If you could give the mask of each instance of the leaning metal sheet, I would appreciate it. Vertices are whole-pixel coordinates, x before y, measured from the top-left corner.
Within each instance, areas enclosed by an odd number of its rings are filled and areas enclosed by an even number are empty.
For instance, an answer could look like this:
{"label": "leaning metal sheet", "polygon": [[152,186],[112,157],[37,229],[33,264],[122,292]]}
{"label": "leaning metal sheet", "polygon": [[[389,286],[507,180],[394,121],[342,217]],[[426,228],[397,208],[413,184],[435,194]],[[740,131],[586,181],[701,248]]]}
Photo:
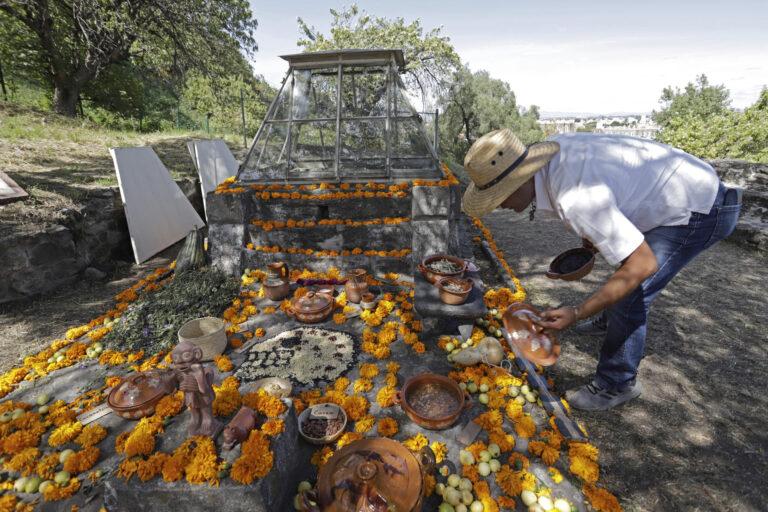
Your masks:
{"label": "leaning metal sheet", "polygon": [[196,227],[204,227],[204,223],[150,146],[135,148],[114,148],[110,150],[114,164],[127,219],[131,241],[136,262],[141,263],[183,238]]}
{"label": "leaning metal sheet", "polygon": [[187,143],[188,149],[199,174],[203,193],[203,202],[207,215],[206,195],[215,189],[217,185],[229,177],[237,174],[239,164],[234,157],[229,148],[223,140],[217,139],[215,140],[195,140]]}
{"label": "leaning metal sheet", "polygon": [[7,175],[0,170],[0,205],[9,203],[27,198],[28,196],[27,192],[20,187]]}

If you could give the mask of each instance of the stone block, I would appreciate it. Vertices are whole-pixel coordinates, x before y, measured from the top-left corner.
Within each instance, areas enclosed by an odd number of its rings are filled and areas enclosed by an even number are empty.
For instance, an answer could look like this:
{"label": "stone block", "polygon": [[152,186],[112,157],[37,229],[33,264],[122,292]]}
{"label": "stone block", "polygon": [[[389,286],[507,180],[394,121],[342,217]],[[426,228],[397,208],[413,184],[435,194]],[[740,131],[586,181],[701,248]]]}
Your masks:
{"label": "stone block", "polygon": [[245,197],[240,194],[219,194],[211,193],[206,196],[207,214],[208,225],[220,223],[230,223],[237,224],[246,222],[246,215],[244,203]]}
{"label": "stone block", "polygon": [[412,248],[414,261],[418,262],[427,256],[438,253],[449,253],[450,227],[448,219],[441,220],[413,221],[411,223],[413,231]]}
{"label": "stone block", "polygon": [[335,219],[366,219],[386,217],[409,217],[412,210],[412,201],[409,195],[403,198],[360,198],[340,200],[333,201],[326,204],[327,208],[328,218]]}
{"label": "stone block", "polygon": [[34,266],[51,264],[61,259],[71,258],[75,256],[75,246],[72,234],[70,230],[62,226],[55,226],[36,236],[32,246],[28,248],[30,264]]}
{"label": "stone block", "polygon": [[423,217],[446,217],[450,214],[451,198],[451,192],[449,187],[425,186],[415,186],[412,190],[412,211],[411,216],[414,220],[418,220]]}
{"label": "stone block", "polygon": [[209,249],[212,265],[226,273],[236,277],[240,275],[243,269],[243,252],[246,242],[246,233],[244,224],[210,224],[208,234],[208,241]]}
{"label": "stone block", "polygon": [[449,187],[450,193],[450,212],[449,216],[453,219],[458,221],[462,215],[461,204],[463,193],[462,187],[459,185],[453,185]]}
{"label": "stone block", "polygon": [[375,248],[381,250],[393,250],[411,247],[411,231],[409,222],[395,225],[375,225],[351,227],[341,225],[335,226],[319,226],[312,228],[300,228],[265,231],[253,225],[248,225],[253,245],[277,245],[281,247],[298,247],[321,248],[331,250],[353,249],[357,247],[368,248]]}

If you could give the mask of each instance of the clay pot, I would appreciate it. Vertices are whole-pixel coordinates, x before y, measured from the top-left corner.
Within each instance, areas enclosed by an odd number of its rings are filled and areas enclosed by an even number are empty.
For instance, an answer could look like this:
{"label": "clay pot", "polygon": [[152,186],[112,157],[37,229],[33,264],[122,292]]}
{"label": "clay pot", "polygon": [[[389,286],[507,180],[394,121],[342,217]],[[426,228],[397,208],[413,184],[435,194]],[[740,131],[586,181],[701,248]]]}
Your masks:
{"label": "clay pot", "polygon": [[226,450],[230,450],[236,445],[245,441],[248,437],[252,429],[256,428],[258,421],[257,413],[252,409],[246,406],[242,406],[238,412],[224,429],[223,434],[224,442],[222,447]]}
{"label": "clay pot", "polygon": [[[467,268],[467,261],[457,257],[444,254],[437,254],[426,258],[418,266],[419,270],[430,283],[434,284],[442,278],[447,277],[463,277],[464,274]],[[441,260],[442,258],[455,264],[460,270],[453,272],[440,272],[429,268],[429,264]]]}
{"label": "clay pot", "polygon": [[324,294],[311,291],[302,297],[294,299],[291,303],[291,307],[287,311],[288,315],[303,323],[318,323],[324,321],[332,312],[334,308],[334,301],[332,297]]}
{"label": "clay pot", "polygon": [[164,370],[151,370],[144,372],[138,372],[123,379],[121,383],[112,389],[107,400],[108,406],[119,416],[126,419],[137,419],[154,414],[155,405],[163,397],[176,391],[177,387],[177,382],[173,372]]}
{"label": "clay pot", "polygon": [[552,260],[546,275],[549,279],[559,279],[567,281],[571,281],[581,279],[590,273],[595,263],[595,252],[586,247],[570,249],[562,253]]}
{"label": "clay pot", "polygon": [[540,311],[532,306],[520,302],[509,306],[502,316],[504,326],[503,333],[509,344],[515,346],[522,357],[536,364],[543,366],[549,366],[555,363],[559,356],[561,348],[556,336],[545,334],[543,328],[533,323],[533,318],[540,316]]}
{"label": "clay pot", "polygon": [[372,292],[368,292],[361,295],[361,307],[366,310],[369,310],[374,308],[376,304],[375,299],[376,297]]}
{"label": "clay pot", "polygon": [[[410,378],[405,383],[401,389],[395,396],[395,400],[411,420],[424,428],[432,430],[442,430],[451,427],[458,419],[463,410],[471,406],[471,397],[467,392],[461,389],[455,381],[445,376],[431,373],[423,373]],[[437,387],[453,401],[454,407],[447,407],[448,411],[438,416],[427,416],[413,408],[413,397],[426,386],[432,386]]]}
{"label": "clay pot", "polygon": [[290,282],[290,272],[287,266],[284,262],[274,262],[267,265],[267,272],[270,279],[276,280],[280,280],[286,283]]}
{"label": "clay pot", "polygon": [[374,438],[355,441],[337,451],[320,470],[316,490],[303,493],[300,499],[303,512],[386,512],[392,510],[400,512],[421,512],[425,493],[425,477],[434,470],[435,459],[429,447],[425,447],[417,454],[412,453],[399,442],[385,438]]}
{"label": "clay pot", "polygon": [[289,295],[290,291],[290,286],[289,282],[277,279],[271,279],[264,282],[263,284],[267,298],[273,301],[281,301]]}
{"label": "clay pot", "polygon": [[347,281],[345,285],[346,296],[348,301],[356,304],[361,302],[362,296],[364,293],[368,292],[368,285],[366,278],[368,274],[366,270],[361,268],[357,268],[348,272],[347,277]]}
{"label": "clay pot", "polygon": [[[473,281],[469,279],[450,278],[441,278],[436,284],[439,290],[439,296],[442,302],[449,305],[460,305],[466,302],[473,288]],[[463,288],[461,292],[450,291],[444,287],[449,284]]]}
{"label": "clay pot", "polygon": [[[329,444],[335,442],[344,432],[348,421],[345,411],[337,405],[330,403],[325,403],[306,408],[298,417],[299,432],[302,437],[310,443],[317,445]],[[330,435],[322,437],[313,437],[304,432],[303,425],[310,417],[331,418],[341,417],[342,423],[338,431]]]}

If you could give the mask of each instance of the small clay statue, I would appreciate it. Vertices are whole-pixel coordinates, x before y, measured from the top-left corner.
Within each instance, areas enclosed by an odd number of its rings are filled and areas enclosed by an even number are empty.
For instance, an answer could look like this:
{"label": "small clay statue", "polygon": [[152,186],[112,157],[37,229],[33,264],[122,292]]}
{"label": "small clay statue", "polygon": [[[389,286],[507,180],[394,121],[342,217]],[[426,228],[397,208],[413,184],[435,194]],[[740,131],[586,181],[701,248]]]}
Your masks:
{"label": "small clay statue", "polygon": [[179,389],[184,392],[184,400],[190,411],[191,417],[188,427],[189,436],[201,435],[216,438],[222,427],[222,423],[213,417],[212,406],[215,396],[213,388],[213,371],[209,368],[204,368],[200,363],[202,356],[202,349],[187,341],[182,341],[173,349],[171,356],[172,362],[171,366],[179,383]]}
{"label": "small clay statue", "polygon": [[238,412],[224,429],[223,434],[224,439],[223,448],[230,451],[236,445],[247,439],[251,430],[255,428],[257,424],[257,416],[254,410],[246,406],[242,406]]}

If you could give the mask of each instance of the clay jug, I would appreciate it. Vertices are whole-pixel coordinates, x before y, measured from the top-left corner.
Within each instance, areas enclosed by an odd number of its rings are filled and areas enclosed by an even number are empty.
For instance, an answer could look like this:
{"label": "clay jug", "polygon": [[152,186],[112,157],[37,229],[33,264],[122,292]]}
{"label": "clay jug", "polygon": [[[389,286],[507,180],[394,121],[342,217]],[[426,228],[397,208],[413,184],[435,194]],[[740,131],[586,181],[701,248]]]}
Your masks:
{"label": "clay jug", "polygon": [[273,280],[280,280],[284,282],[284,283],[288,283],[290,279],[290,272],[287,266],[284,262],[276,262],[268,264],[268,279]]}
{"label": "clay jug", "polygon": [[368,284],[366,280],[367,274],[367,270],[360,268],[350,270],[347,274],[347,281],[345,285],[346,296],[348,301],[356,304],[361,302],[362,295],[368,292]]}

